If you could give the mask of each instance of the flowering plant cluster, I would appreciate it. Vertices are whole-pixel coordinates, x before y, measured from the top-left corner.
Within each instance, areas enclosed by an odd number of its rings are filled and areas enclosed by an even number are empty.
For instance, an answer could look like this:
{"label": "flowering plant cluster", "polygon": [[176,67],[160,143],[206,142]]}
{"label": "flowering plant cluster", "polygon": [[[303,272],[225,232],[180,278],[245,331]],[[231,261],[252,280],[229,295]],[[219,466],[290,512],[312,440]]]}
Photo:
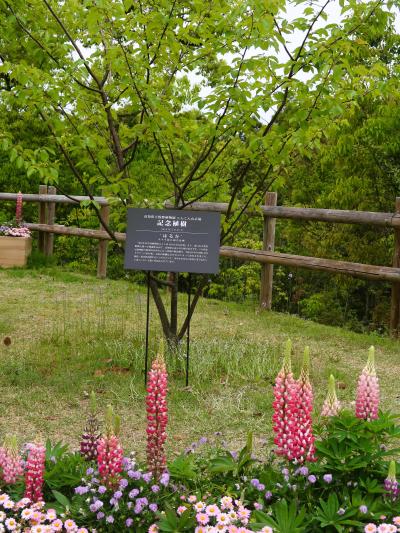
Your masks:
{"label": "flowering plant cluster", "polygon": [[133,455],[123,459],[120,477],[117,485],[107,486],[101,478],[99,471],[89,466],[80,485],[75,488],[75,504],[77,521],[84,520],[95,527],[97,531],[122,531],[127,528],[136,531],[145,531],[149,525],[158,518],[159,502],[168,497],[171,502],[177,500],[176,486],[170,484],[170,474],[164,471],[159,480],[155,479],[152,473],[144,470],[137,465]]}
{"label": "flowering plant cluster", "polygon": [[1,225],[0,228],[0,235],[4,236],[17,237],[30,237],[31,233],[29,229],[23,226],[17,227],[19,226],[15,227],[10,225],[4,226],[6,225]]}
{"label": "flowering plant cluster", "polygon": [[395,533],[400,531],[400,515],[393,518],[392,523],[383,522],[380,524],[372,523],[368,523],[364,528],[364,533]]}
{"label": "flowering plant cluster", "polygon": [[29,229],[23,226],[22,219],[22,211],[23,207],[22,202],[22,194],[20,191],[17,196],[16,207],[15,220],[15,224],[0,225],[0,236],[23,237],[30,237],[31,233]]}
{"label": "flowering plant cluster", "polygon": [[149,529],[149,533],[155,533],[160,530],[163,531],[178,531],[189,530],[198,533],[215,533],[219,532],[234,533],[250,533],[256,531],[260,533],[272,533],[273,529],[269,526],[264,526],[260,529],[252,527],[256,524],[252,518],[252,511],[244,505],[241,500],[234,499],[230,496],[223,496],[217,504],[206,498],[202,498],[198,499],[196,495],[190,494],[176,510],[176,514],[170,513],[163,517],[159,523],[151,525]]}
{"label": "flowering plant cluster", "polygon": [[18,501],[13,501],[7,493],[0,492],[0,532],[6,532],[43,533],[63,532],[76,533],[88,533],[93,531],[84,527],[80,527],[71,519],[62,520],[57,515],[56,510],[49,508],[45,509],[45,503],[42,501],[34,503],[28,498],[23,498]]}
{"label": "flowering plant cluster", "polygon": [[149,372],[146,403],[147,423],[147,463],[139,465],[134,454],[124,455],[120,439],[120,421],[109,405],[106,412],[104,431],[100,430],[93,396],[89,419],[81,440],[79,453],[69,453],[62,444],[29,444],[20,452],[14,438],[8,436],[0,450],[0,477],[6,492],[0,494],[0,531],[20,531],[38,533],[61,531],[84,533],[119,532],[152,533],[163,532],[218,533],[261,533],[306,532],[400,532],[400,490],[396,475],[397,467],[395,445],[400,436],[396,417],[379,411],[379,390],[374,361],[374,349],[369,350],[368,361],[358,381],[355,413],[342,409],[336,394],[334,378],[330,376],[328,394],[323,406],[320,426],[313,423],[313,392],[309,374],[309,350],[305,350],[303,366],[299,378],[295,379],[291,369],[291,343],[287,342],[284,361],[274,386],[274,453],[259,460],[253,453],[253,438],[250,433],[242,450],[230,451],[218,431],[214,440],[203,436],[172,461],[168,461],[165,446],[167,435],[167,372],[161,349]]}

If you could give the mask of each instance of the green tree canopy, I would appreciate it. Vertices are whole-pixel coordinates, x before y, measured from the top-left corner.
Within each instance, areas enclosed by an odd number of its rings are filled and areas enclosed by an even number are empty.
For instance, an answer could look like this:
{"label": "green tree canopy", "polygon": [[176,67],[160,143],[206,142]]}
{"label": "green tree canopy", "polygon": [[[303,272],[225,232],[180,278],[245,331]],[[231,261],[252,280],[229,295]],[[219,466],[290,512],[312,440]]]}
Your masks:
{"label": "green tree canopy", "polygon": [[[235,232],[246,207],[260,201],[261,196],[284,171],[292,155],[320,147],[327,125],[352,107],[359,97],[377,90],[390,69],[370,41],[383,35],[392,25],[391,4],[383,0],[360,3],[356,0],[339,0],[342,18],[339,23],[330,23],[326,10],[332,2],[241,0],[138,0],[30,0],[0,0],[0,109],[19,112],[21,120],[42,122],[47,131],[47,142],[38,150],[22,144],[11,128],[5,128],[0,144],[30,177],[37,173],[50,183],[57,183],[60,167],[66,163],[73,178],[85,194],[101,193],[119,199],[121,206],[140,205],[147,182],[156,181],[165,197],[172,197],[176,207],[200,199],[217,199],[228,201],[229,207],[222,230],[222,241],[230,239]],[[171,328],[164,315],[164,330],[168,336]],[[300,15],[290,19],[293,6]],[[156,297],[157,286],[151,287]]]}

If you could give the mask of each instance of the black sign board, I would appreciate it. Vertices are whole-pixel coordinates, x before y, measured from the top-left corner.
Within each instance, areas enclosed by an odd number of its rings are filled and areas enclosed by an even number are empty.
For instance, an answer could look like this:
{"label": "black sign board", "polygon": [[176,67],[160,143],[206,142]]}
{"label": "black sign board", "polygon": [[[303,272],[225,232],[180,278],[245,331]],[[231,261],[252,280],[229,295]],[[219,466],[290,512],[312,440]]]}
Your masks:
{"label": "black sign board", "polygon": [[218,273],[219,269],[220,223],[220,214],[200,211],[165,210],[130,208],[128,214],[125,253],[125,268],[135,270],[205,273]]}

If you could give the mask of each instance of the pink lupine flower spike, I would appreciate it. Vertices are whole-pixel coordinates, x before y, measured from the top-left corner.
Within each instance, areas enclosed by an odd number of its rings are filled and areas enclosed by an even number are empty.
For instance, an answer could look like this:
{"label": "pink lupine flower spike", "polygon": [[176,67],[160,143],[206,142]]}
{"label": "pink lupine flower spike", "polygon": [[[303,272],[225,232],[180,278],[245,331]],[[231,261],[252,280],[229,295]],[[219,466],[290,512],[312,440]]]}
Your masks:
{"label": "pink lupine flower spike", "polygon": [[42,489],[44,481],[45,459],[45,446],[38,444],[31,443],[27,444],[28,454],[25,470],[25,492],[24,496],[34,502],[43,501],[43,496]]}
{"label": "pink lupine flower spike", "polygon": [[379,400],[380,395],[378,378],[376,374],[375,365],[375,350],[372,345],[369,349],[368,361],[359,378],[357,390],[356,407],[356,415],[358,418],[370,421],[378,418]]}
{"label": "pink lupine flower spike", "polygon": [[273,429],[275,433],[274,442],[276,446],[275,453],[290,460],[297,458],[299,454],[298,443],[296,436],[296,422],[298,406],[298,385],[293,376],[291,368],[291,354],[292,344],[289,339],[285,345],[285,352],[283,365],[276,378],[274,389],[274,398],[273,407],[274,411],[273,418]]}
{"label": "pink lupine flower spike", "polygon": [[108,405],[106,413],[106,434],[98,441],[97,450],[97,461],[100,478],[101,478],[105,486],[112,488],[118,484],[122,470],[123,454],[123,450],[120,444],[118,436],[120,427],[120,421],[119,417],[115,416],[111,405]]}
{"label": "pink lupine flower spike", "polygon": [[154,478],[158,480],[166,468],[166,457],[164,448],[167,436],[166,430],[168,419],[167,397],[168,385],[168,376],[164,359],[163,348],[163,344],[161,343],[158,355],[152,364],[152,367],[148,374],[147,396],[146,400],[147,414],[147,456],[148,468],[153,474]]}
{"label": "pink lupine flower spike", "polygon": [[297,455],[296,459],[300,463],[307,461],[316,461],[314,445],[315,439],[313,433],[312,421],[313,399],[313,391],[309,376],[310,359],[309,354],[309,347],[305,347],[303,365],[298,382],[298,399],[297,422]]}

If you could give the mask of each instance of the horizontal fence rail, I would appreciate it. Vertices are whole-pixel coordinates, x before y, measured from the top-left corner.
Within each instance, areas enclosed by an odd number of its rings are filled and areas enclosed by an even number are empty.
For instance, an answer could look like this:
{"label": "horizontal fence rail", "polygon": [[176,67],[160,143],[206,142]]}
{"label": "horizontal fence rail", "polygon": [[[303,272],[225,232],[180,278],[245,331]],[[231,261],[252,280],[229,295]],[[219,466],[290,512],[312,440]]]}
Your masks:
{"label": "horizontal fence rail", "polygon": [[[22,194],[22,200],[26,202],[53,203],[70,204],[76,205],[83,201],[94,200],[100,205],[105,206],[110,204],[107,199],[103,197],[95,197],[94,196],[92,200],[89,196],[69,196],[54,194]],[[16,201],[18,195],[15,193],[8,193],[0,192],[0,200],[7,201]]]}
{"label": "horizontal fence rail", "polygon": [[303,208],[276,206],[261,206],[261,210],[264,215],[275,218],[291,219],[339,223],[366,224],[370,225],[400,227],[400,214],[393,213],[367,212],[339,210],[307,208]]}
{"label": "horizontal fence rail", "polygon": [[[400,213],[370,212],[364,211],[303,208],[265,205],[259,207],[262,214],[268,217],[276,218],[328,222],[336,223],[363,224],[391,227],[400,227]],[[194,202],[184,206],[184,210],[193,211],[202,211],[219,212],[222,214],[227,214],[229,203]],[[252,216],[259,216],[260,212],[253,210],[246,210],[246,214]],[[171,202],[164,202],[165,208],[170,209],[175,208]]]}
{"label": "horizontal fence rail", "polygon": [[312,270],[324,271],[331,272],[335,274],[346,274],[351,276],[374,280],[384,280],[394,282],[400,282],[400,269],[396,268],[363,264],[344,261],[335,260],[265,251],[224,246],[220,248],[220,256],[240,259],[246,261],[253,261],[261,263],[274,264],[292,267],[306,268]]}
{"label": "horizontal fence rail", "polygon": [[[252,261],[260,263],[262,267],[260,294],[260,308],[271,310],[273,282],[273,265],[279,265],[349,275],[353,277],[390,282],[392,286],[390,328],[392,336],[399,336],[400,332],[400,198],[396,198],[395,213],[389,213],[277,206],[277,193],[267,192],[265,198],[265,204],[256,209],[245,209],[247,216],[263,216],[263,250],[256,250],[226,246],[220,247],[220,256],[245,261]],[[337,260],[280,253],[274,251],[275,237],[275,219],[286,219],[335,223],[362,224],[393,228],[395,238],[395,248],[392,266],[371,265]],[[106,277],[108,242],[113,239],[100,223],[100,229],[88,229],[55,224],[55,204],[68,204],[77,205],[84,201],[94,200],[99,204],[102,219],[105,225],[109,223],[110,204],[105,197],[72,196],[58,195],[55,188],[41,185],[38,194],[22,194],[22,200],[29,202],[39,202],[39,223],[25,223],[30,230],[39,232],[39,249],[47,255],[51,255],[53,251],[53,235],[63,235],[94,239],[99,240],[98,263],[98,277]],[[193,202],[182,208],[191,211],[209,211],[227,214],[230,208],[228,203],[216,202]],[[18,196],[14,193],[0,193],[0,201],[16,201]],[[115,241],[122,242],[126,241],[126,233],[114,232]],[[175,208],[172,202],[166,201],[163,206],[167,209]]]}
{"label": "horizontal fence rail", "polygon": [[[23,225],[33,231],[38,231],[48,233],[52,233],[60,235],[74,236],[102,240],[113,240],[107,232],[103,230],[99,230],[60,225],[56,224],[52,225],[46,224],[26,223]],[[126,240],[126,233],[114,232],[116,240],[122,242]]]}
{"label": "horizontal fence rail", "polygon": [[[371,265],[319,258],[248,249],[227,246],[223,246],[219,248],[221,257],[235,258],[246,261],[251,261],[270,264],[276,264],[286,266],[306,268],[314,270],[325,271],[331,272],[337,274],[345,274],[356,277],[375,280],[385,280],[393,282],[400,282],[400,268],[396,268]],[[29,229],[62,235],[78,236],[79,237],[103,240],[111,240],[110,235],[106,231],[63,226],[61,225],[51,225],[28,223],[26,225]],[[115,235],[117,241],[122,242],[126,241],[126,233],[116,232]]]}

